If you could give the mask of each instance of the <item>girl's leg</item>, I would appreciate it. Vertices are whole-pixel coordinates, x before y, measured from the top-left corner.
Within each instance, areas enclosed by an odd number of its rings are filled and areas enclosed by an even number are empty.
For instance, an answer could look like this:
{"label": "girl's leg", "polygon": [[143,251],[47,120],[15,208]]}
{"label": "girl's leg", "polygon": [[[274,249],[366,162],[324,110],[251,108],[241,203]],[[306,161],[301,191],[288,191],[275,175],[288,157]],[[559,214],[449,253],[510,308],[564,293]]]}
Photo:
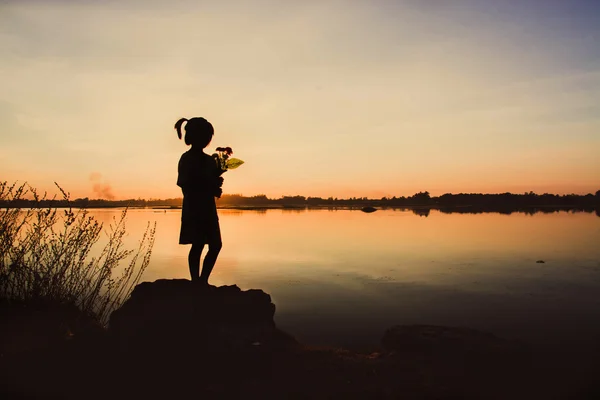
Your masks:
{"label": "girl's leg", "polygon": [[202,274],[200,278],[203,282],[208,283],[208,279],[212,271],[215,264],[220,251],[222,247],[222,243],[219,241],[208,245],[209,247],[208,252],[206,256],[203,263]]}
{"label": "girl's leg", "polygon": [[192,281],[196,281],[199,279],[200,271],[199,272],[200,266],[200,262],[201,254],[205,245],[203,244],[192,244],[188,257],[189,268],[191,279]]}

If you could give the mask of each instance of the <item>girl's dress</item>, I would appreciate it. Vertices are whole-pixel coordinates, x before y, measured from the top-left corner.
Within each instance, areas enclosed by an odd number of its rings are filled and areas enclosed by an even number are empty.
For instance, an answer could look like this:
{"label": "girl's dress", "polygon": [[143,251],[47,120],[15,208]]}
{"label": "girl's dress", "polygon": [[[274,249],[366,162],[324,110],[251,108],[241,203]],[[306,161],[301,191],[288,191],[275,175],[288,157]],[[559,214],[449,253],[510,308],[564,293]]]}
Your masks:
{"label": "girl's dress", "polygon": [[177,185],[181,187],[183,194],[183,200],[181,226],[179,244],[221,244],[221,236],[215,198],[219,188],[219,183],[216,163],[214,158],[201,151],[192,148],[181,156],[178,166],[178,176]]}

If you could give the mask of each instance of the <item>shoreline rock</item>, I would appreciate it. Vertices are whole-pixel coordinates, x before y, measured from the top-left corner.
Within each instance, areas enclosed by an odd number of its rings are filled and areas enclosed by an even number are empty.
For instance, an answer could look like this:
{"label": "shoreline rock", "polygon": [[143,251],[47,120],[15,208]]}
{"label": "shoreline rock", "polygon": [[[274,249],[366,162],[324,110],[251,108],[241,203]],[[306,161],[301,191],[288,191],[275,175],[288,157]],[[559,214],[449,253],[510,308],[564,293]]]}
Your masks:
{"label": "shoreline rock", "polygon": [[261,290],[254,289],[243,291],[238,286],[200,286],[188,280],[180,279],[162,279],[154,282],[145,282],[136,286],[128,300],[110,316],[108,333],[122,345],[139,347],[152,346],[188,347],[192,345],[196,350],[209,352],[238,351],[258,346],[273,348],[282,348],[298,346],[297,341],[287,334],[276,328],[274,321],[275,307],[270,296]]}

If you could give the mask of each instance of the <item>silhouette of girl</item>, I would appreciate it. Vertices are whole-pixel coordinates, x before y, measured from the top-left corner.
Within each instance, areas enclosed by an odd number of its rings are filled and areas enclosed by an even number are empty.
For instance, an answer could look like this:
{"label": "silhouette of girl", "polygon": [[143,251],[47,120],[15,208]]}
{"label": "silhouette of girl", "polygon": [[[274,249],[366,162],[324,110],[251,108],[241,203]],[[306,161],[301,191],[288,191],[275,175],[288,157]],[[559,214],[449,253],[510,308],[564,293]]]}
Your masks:
{"label": "silhouette of girl", "polygon": [[[213,157],[203,152],[211,141],[214,133],[213,127],[205,118],[195,117],[190,119],[182,118],[177,121],[175,125],[179,139],[182,137],[181,127],[186,121],[184,142],[192,147],[181,156],[178,166],[178,176],[177,185],[181,187],[183,194],[182,219],[179,241],[180,244],[191,244],[188,260],[191,279],[203,285],[208,285],[208,280],[222,246],[220,229],[216,206],[215,197],[221,197],[223,178],[219,176],[216,163]],[[205,244],[208,244],[208,252],[204,259],[202,271],[200,276],[200,259]]]}

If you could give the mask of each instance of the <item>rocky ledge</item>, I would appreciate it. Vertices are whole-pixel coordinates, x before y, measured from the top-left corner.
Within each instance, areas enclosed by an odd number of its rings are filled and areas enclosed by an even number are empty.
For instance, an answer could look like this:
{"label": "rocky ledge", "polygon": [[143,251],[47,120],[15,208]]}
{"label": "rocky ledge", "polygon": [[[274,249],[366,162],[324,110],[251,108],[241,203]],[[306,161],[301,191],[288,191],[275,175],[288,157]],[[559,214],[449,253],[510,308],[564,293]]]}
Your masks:
{"label": "rocky ledge", "polygon": [[273,348],[285,348],[299,345],[292,337],[277,329],[274,322],[275,306],[271,301],[271,296],[260,290],[250,290],[242,291],[238,286],[200,286],[187,280],[160,280],[142,283],[137,286],[123,306],[111,314],[108,331],[122,346],[147,348],[147,346],[159,347],[164,345],[170,348],[181,346],[189,350],[210,352],[239,351],[258,346]]}

